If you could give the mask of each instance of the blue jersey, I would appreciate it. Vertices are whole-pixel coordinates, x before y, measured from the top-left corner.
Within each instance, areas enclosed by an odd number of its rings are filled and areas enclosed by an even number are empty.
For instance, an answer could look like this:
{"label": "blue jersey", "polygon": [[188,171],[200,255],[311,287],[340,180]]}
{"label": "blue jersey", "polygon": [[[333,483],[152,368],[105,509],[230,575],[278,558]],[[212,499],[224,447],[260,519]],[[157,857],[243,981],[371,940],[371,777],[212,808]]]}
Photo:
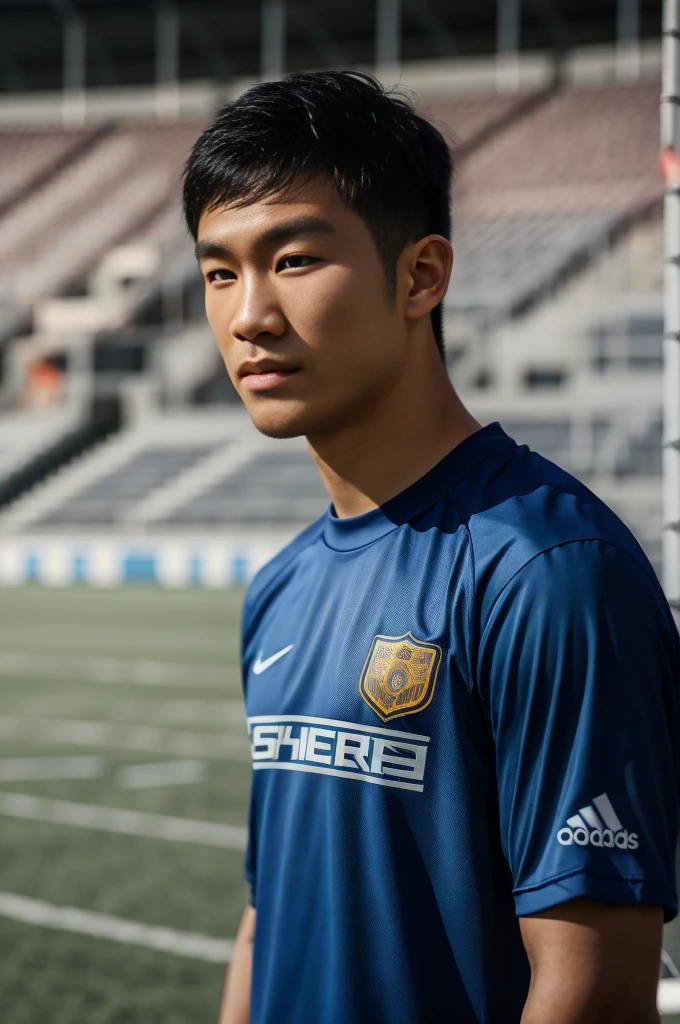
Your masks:
{"label": "blue jersey", "polygon": [[680,784],[678,749],[680,643],[668,607],[651,567],[632,535],[608,508],[576,480],[491,425],[473,434],[416,483],[378,509],[356,518],[338,519],[331,509],[261,571],[250,588],[244,613],[243,666],[253,768],[247,871],[256,912],[251,1019],[254,1024],[516,1024],[520,1019],[530,976],[517,918],[584,896],[609,904],[658,904],[668,919],[676,913],[674,866]]}

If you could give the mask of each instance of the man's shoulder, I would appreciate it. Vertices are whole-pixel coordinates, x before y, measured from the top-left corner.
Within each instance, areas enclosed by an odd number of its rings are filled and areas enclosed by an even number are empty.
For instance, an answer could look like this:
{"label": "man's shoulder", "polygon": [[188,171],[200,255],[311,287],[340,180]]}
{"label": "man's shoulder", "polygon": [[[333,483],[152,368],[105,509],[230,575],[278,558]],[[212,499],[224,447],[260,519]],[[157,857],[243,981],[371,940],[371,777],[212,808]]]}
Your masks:
{"label": "man's shoulder", "polygon": [[[611,508],[579,481],[543,457],[520,446],[499,472],[492,474],[486,482],[480,480],[465,496],[465,517],[469,531],[474,559],[475,585],[483,606],[490,606],[507,583],[520,571],[540,555],[560,547],[588,541],[599,541],[620,551],[622,557],[631,558],[653,579],[653,570],[635,537]],[[590,547],[583,545],[584,560]]]}

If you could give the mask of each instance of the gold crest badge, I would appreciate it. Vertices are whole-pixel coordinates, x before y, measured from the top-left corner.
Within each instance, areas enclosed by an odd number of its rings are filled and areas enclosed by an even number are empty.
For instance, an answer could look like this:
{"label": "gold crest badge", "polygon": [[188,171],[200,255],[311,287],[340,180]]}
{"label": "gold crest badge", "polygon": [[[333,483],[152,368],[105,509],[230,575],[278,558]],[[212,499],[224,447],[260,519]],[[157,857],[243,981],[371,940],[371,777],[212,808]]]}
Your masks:
{"label": "gold crest badge", "polygon": [[432,699],[443,652],[439,646],[417,640],[410,632],[399,637],[376,636],[373,641],[360,678],[359,689],[362,697],[383,721],[418,712],[428,706]]}

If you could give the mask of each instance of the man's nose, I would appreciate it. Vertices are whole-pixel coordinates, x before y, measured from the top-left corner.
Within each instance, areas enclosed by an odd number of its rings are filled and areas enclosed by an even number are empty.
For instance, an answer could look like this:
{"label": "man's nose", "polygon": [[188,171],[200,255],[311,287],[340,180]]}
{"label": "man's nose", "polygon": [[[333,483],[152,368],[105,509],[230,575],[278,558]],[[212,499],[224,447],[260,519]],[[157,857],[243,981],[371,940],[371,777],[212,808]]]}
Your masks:
{"label": "man's nose", "polygon": [[254,342],[261,335],[280,337],[286,332],[286,321],[275,296],[265,283],[253,280],[243,283],[239,303],[231,323],[231,335],[241,341]]}

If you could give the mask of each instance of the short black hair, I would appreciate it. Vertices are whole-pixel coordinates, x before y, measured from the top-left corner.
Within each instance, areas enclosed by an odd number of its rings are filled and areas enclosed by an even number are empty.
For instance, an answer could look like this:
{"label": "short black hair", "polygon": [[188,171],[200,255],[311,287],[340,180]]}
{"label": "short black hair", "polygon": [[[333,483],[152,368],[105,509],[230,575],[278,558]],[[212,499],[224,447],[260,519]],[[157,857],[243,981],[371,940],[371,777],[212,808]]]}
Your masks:
{"label": "short black hair", "polygon": [[[386,92],[376,78],[356,71],[296,72],[280,80],[258,84],[221,108],[196,142],[186,164],[183,181],[183,208],[189,231],[196,240],[201,213],[226,205],[244,205],[300,187],[302,181],[324,176],[331,180],[344,202],[364,220],[374,240],[386,272],[388,287],[393,291],[398,257],[408,243],[433,232],[450,239],[452,162],[449,148],[439,130],[417,114],[407,97]],[[432,323],[439,351],[444,356],[442,308],[432,310]]]}

